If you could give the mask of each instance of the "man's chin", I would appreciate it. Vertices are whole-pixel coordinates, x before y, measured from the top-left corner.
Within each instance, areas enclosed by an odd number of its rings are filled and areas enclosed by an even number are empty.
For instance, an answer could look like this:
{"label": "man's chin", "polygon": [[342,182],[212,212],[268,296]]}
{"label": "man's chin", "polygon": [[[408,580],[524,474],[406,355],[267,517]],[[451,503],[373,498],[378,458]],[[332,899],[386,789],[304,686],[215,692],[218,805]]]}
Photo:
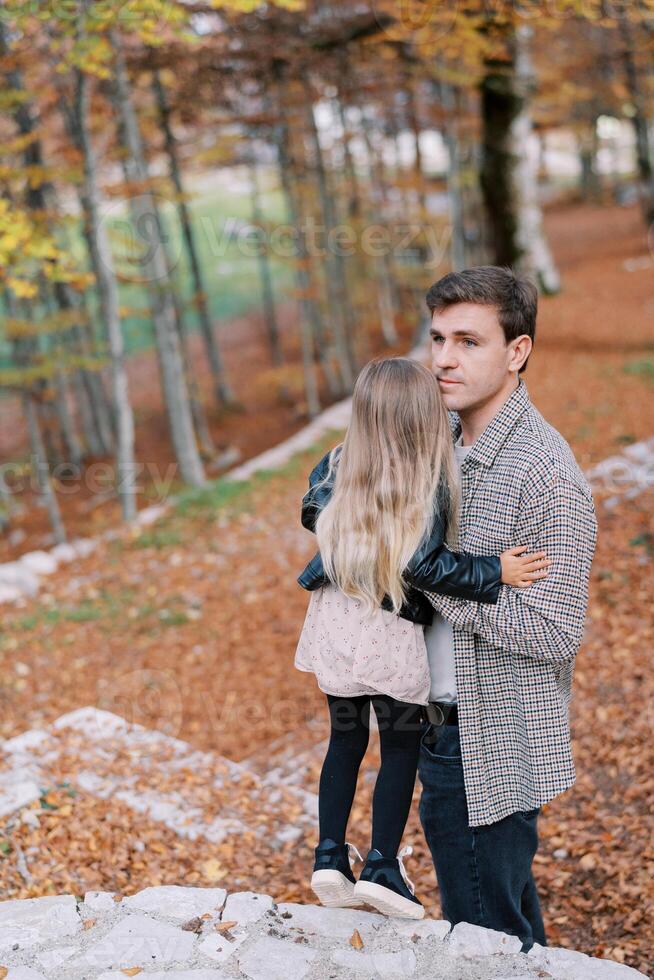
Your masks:
{"label": "man's chin", "polygon": [[441,393],[443,401],[447,409],[451,411],[459,411],[460,408],[465,407],[465,394],[461,389],[462,385],[458,384],[451,386],[451,390],[447,391],[447,385],[443,391],[443,386],[441,386]]}

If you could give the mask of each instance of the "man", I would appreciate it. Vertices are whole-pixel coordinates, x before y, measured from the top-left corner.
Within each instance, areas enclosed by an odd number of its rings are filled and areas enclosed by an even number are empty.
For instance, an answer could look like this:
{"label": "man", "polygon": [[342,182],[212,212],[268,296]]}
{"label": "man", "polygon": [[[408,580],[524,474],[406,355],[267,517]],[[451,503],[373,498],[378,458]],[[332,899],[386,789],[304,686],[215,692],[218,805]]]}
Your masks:
{"label": "man", "polygon": [[535,336],[537,296],[535,285],[505,268],[485,266],[446,275],[431,287],[426,297],[431,314],[432,368],[449,411],[462,483],[458,549],[475,554],[496,554],[519,544],[530,551],[545,550],[551,562],[547,576],[521,590],[503,585],[496,605],[426,593],[438,614],[426,632],[431,678],[430,704],[426,710],[429,723],[422,738],[419,767],[421,785],[420,818],[436,869],[444,917],[452,923],[466,921],[519,936],[525,952],[536,942],[546,945],[545,933],[531,866],[538,845],[537,820],[541,805],[569,787],[575,779],[568,718],[574,660],[582,638],[597,527],[591,491],[565,439],[547,423],[531,403],[521,373],[525,370]]}

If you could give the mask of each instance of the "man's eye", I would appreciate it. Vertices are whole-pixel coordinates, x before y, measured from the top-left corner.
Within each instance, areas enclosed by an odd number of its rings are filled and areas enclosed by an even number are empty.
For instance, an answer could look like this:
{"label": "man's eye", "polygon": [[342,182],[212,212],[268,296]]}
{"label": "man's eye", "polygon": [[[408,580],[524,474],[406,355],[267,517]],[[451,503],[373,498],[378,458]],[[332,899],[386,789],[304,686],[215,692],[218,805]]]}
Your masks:
{"label": "man's eye", "polygon": [[443,339],[442,337],[438,336],[432,336],[432,342],[434,343],[438,343],[442,341]]}
{"label": "man's eye", "polygon": [[473,347],[477,346],[476,342],[472,339],[466,338],[463,342],[467,345],[472,345]]}

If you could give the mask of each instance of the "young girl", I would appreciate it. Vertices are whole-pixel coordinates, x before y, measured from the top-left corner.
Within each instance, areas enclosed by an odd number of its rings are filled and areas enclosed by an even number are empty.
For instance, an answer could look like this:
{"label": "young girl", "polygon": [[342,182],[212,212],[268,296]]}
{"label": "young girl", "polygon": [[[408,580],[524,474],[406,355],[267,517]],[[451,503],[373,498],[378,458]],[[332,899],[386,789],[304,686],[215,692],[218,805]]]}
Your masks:
{"label": "young girl", "polygon": [[[309,475],[309,489],[302,500],[302,524],[316,533],[320,550],[297,579],[312,594],[294,660],[297,669],[314,672],[320,689],[326,694],[332,730],[319,784],[319,834],[311,885],[321,903],[331,907],[356,906],[365,902],[383,913],[422,919],[425,910],[404,870],[402,859],[412,848],[398,851],[412,801],[423,722],[421,706],[429,702],[430,677],[423,627],[432,621],[433,607],[419,589],[490,603],[497,602],[501,582],[523,588],[547,574],[544,552],[518,558],[519,547],[497,556],[474,556],[450,552],[443,542],[457,539],[458,479],[448,418],[435,377],[425,366],[402,356],[371,361],[360,372],[353,393],[351,420],[342,444],[330,451]],[[381,764],[373,794],[372,845],[358,882],[352,873],[350,851],[363,858],[345,838],[360,765],[368,745],[370,704],[374,707],[380,736]]]}

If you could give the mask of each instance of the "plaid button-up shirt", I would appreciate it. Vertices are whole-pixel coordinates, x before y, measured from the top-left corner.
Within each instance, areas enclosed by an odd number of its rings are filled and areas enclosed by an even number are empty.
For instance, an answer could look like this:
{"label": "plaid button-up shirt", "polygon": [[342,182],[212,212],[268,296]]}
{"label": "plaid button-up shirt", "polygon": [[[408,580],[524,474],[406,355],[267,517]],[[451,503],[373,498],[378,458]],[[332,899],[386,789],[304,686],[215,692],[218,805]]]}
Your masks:
{"label": "plaid button-up shirt", "polygon": [[[458,548],[472,554],[497,554],[514,545],[525,545],[530,550],[545,550],[552,561],[548,576],[524,590],[502,585],[497,604],[483,604],[426,592],[431,603],[453,626],[460,740],[470,826],[493,823],[516,811],[534,809],[569,787],[575,778],[569,731],[569,709],[574,662],[584,630],[590,568],[596,543],[597,527],[592,493],[566,441],[532,405],[523,379],[469,451],[461,467],[462,504]],[[462,432],[457,414],[449,413],[455,439]]]}

